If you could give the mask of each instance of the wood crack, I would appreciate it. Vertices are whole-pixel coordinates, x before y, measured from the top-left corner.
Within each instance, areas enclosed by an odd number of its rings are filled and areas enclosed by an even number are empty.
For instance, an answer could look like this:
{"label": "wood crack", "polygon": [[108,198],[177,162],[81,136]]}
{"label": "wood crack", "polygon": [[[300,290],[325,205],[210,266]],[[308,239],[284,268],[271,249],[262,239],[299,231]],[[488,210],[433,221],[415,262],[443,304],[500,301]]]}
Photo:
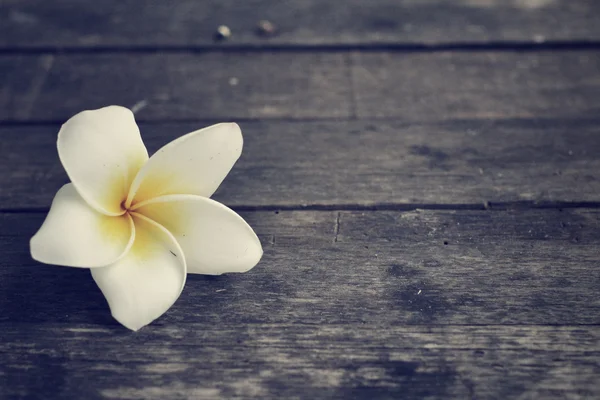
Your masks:
{"label": "wood crack", "polygon": [[340,224],[341,212],[337,212],[334,229],[334,242],[335,244],[338,240],[338,237],[340,228]]}

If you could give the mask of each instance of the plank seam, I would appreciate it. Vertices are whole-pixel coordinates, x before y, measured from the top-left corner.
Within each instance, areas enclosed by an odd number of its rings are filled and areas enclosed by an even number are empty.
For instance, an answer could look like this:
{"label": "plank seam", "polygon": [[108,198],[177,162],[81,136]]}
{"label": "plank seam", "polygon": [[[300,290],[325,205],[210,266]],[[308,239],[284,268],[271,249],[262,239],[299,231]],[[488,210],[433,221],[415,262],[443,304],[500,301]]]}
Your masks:
{"label": "plank seam", "polygon": [[[151,120],[141,118],[136,115],[136,122],[140,125],[154,126],[159,125],[184,124],[203,124],[207,125],[221,122],[226,118],[232,119],[239,123],[247,122],[251,123],[258,122],[270,123],[279,122],[293,123],[320,122],[336,122],[343,123],[351,121],[361,121],[367,123],[390,122],[397,122],[404,126],[418,126],[422,125],[435,126],[441,126],[451,123],[475,123],[486,122],[486,127],[498,123],[532,123],[536,124],[560,122],[595,124],[600,121],[600,117],[570,117],[566,116],[554,117],[541,116],[537,117],[521,117],[491,118],[487,117],[475,118],[452,118],[436,120],[408,120],[404,117],[394,116],[370,116],[357,118],[353,120],[346,117],[333,117],[329,116],[317,117],[238,117],[232,116],[215,119],[207,118],[200,118],[196,119],[190,118],[161,119]],[[68,117],[63,119],[51,120],[26,120],[10,119],[0,120],[0,128],[7,127],[34,127],[38,126],[53,127],[60,127]]]}
{"label": "plank seam", "polygon": [[[227,119],[234,120],[238,123],[254,123],[258,122],[269,123],[284,123],[331,122],[343,123],[354,121],[369,123],[397,122],[402,126],[442,126],[452,123],[477,123],[486,122],[490,127],[497,123],[520,123],[545,124],[558,122],[567,123],[598,124],[600,117],[591,117],[587,116],[581,117],[549,117],[545,116],[537,117],[509,117],[503,118],[499,117],[491,118],[487,117],[475,118],[451,118],[435,120],[408,120],[404,117],[392,116],[370,116],[357,118],[352,120],[346,117],[274,117],[262,118],[230,116],[216,119],[204,118],[193,119],[187,118],[163,119],[149,120],[136,116],[136,122],[140,125],[154,126],[161,125],[186,124],[201,124],[208,125],[221,122]],[[68,119],[68,115],[64,119],[50,120],[22,120],[12,119],[0,120],[0,128],[23,127],[45,127],[58,128]]]}
{"label": "plank seam", "polygon": [[[534,209],[571,209],[586,208],[593,209],[600,208],[600,201],[596,202],[549,202],[539,203],[526,201],[504,202],[494,202],[484,201],[480,203],[456,204],[435,204],[423,203],[389,204],[384,203],[371,205],[349,204],[277,205],[228,205],[232,209],[239,212],[268,211],[274,212],[283,211],[412,211],[420,209],[427,210],[465,210],[486,211],[488,212],[514,210],[518,211]],[[50,207],[26,207],[24,208],[0,208],[0,213],[10,214],[39,213],[47,213]]]}
{"label": "plank seam", "polygon": [[600,50],[600,40],[582,40],[552,40],[541,43],[530,41],[492,41],[484,43],[473,42],[429,44],[423,43],[392,43],[336,44],[308,45],[304,44],[238,44],[177,45],[102,45],[93,47],[79,46],[8,46],[0,47],[0,54],[40,54],[44,53],[67,54],[112,53],[199,53],[274,52],[343,52],[362,51],[411,52],[426,53],[454,51],[459,52],[511,51],[528,52],[566,50]]}
{"label": "plank seam", "polygon": [[[550,327],[567,328],[590,327],[596,327],[600,328],[600,323],[548,323],[544,324],[510,323],[487,323],[483,324],[467,323],[450,323],[446,324],[440,323],[431,323],[406,323],[402,324],[401,328],[448,328],[457,327],[461,328],[468,327],[508,327],[513,328]],[[111,329],[119,326],[116,325],[103,325],[99,327],[95,324],[82,322],[67,322],[45,321],[17,321],[4,320],[0,322],[0,326],[5,325],[33,325],[37,326],[44,325],[50,325],[58,327],[89,326],[104,329]],[[321,322],[307,323],[305,322],[301,323],[295,322],[293,326],[325,326],[333,328],[343,328],[348,326],[348,324],[340,322],[324,324]],[[256,326],[272,327],[283,326],[289,326],[290,323],[280,322],[282,323],[255,322],[245,323],[247,327]],[[164,329],[173,325],[163,325],[156,323],[152,325],[158,329]],[[202,325],[202,322],[193,322],[189,323],[180,323],[181,326],[196,325]],[[387,326],[387,324],[375,324],[374,328]],[[362,325],[360,322],[356,325]]]}

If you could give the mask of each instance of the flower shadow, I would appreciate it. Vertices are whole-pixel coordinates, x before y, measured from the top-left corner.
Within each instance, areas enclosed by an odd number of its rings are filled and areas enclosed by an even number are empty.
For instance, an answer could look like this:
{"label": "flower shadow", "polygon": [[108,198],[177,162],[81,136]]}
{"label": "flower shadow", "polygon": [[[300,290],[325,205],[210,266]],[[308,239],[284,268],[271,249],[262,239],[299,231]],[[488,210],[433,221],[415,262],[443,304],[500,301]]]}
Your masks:
{"label": "flower shadow", "polygon": [[12,255],[10,262],[2,266],[2,279],[0,279],[0,305],[3,311],[0,317],[1,322],[35,322],[39,323],[48,322],[67,322],[108,325],[119,325],[112,319],[106,301],[92,278],[89,270],[40,264],[29,258],[28,252]]}

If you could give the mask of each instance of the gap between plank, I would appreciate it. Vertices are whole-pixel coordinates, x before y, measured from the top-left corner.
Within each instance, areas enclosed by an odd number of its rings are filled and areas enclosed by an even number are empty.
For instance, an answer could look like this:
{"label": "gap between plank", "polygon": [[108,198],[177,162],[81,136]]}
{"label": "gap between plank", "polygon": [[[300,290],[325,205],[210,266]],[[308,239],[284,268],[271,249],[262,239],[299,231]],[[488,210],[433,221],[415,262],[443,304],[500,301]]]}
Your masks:
{"label": "gap between plank", "polygon": [[[513,328],[548,327],[574,327],[600,327],[599,323],[564,323],[530,324],[522,323],[516,324],[508,323],[450,323],[446,324],[426,322],[428,323],[414,323],[402,324],[401,328],[407,328],[420,327],[427,328],[431,327],[436,328],[469,327],[508,327]],[[84,326],[91,326],[97,329],[113,330],[118,325],[107,325],[102,327],[89,323],[75,322],[71,323],[57,322],[16,322],[7,320],[5,321],[0,321],[0,326],[7,325],[13,326],[22,325],[28,326],[33,325],[37,326],[50,325],[54,325],[70,329],[68,325],[81,327]],[[295,322],[294,326],[321,326],[334,327],[347,327],[352,325],[344,323],[333,323],[323,324],[322,322],[306,323],[307,322],[299,323]],[[289,326],[290,323],[281,322],[271,323],[258,322],[256,323],[246,323],[245,326],[262,326],[266,327],[279,326]],[[188,324],[182,323],[182,326],[195,325],[202,325],[202,322],[192,322]],[[166,327],[163,325],[155,325],[155,327],[160,329]],[[356,325],[362,325],[358,321]],[[375,329],[379,325],[373,325]]]}
{"label": "gap between plank", "polygon": [[600,40],[573,40],[569,41],[551,40],[541,43],[526,41],[495,41],[484,43],[473,42],[432,44],[418,43],[383,43],[310,45],[300,44],[229,44],[195,45],[102,45],[93,47],[77,46],[62,46],[0,47],[0,54],[37,54],[46,53],[69,54],[110,53],[198,53],[273,52],[344,52],[361,51],[414,52],[427,53],[452,51],[457,52],[465,52],[512,51],[525,52],[568,50],[595,50],[600,49]]}
{"label": "gap between plank", "polygon": [[[493,202],[485,201],[480,203],[458,204],[425,204],[421,203],[391,204],[384,203],[371,205],[351,204],[321,204],[305,205],[301,204],[295,205],[234,205],[229,207],[234,210],[240,212],[267,211],[377,211],[413,211],[418,209],[429,210],[476,210],[493,212],[494,211],[519,210],[542,209],[560,209],[587,208],[600,208],[600,201],[596,202],[541,202],[525,201],[503,202]],[[24,208],[0,208],[0,213],[12,214],[35,213],[47,213],[50,207],[26,207]],[[336,229],[339,229],[339,220],[336,225]]]}
{"label": "gap between plank", "polygon": [[[163,119],[151,120],[136,117],[136,124],[141,125],[156,126],[161,125],[184,124],[202,124],[207,125],[218,123],[228,119],[233,120],[238,123],[254,123],[258,122],[267,123],[284,122],[288,123],[325,122],[335,122],[344,123],[358,121],[377,123],[378,122],[398,122],[405,126],[424,125],[441,125],[449,123],[479,123],[483,121],[493,124],[497,122],[504,123],[532,123],[539,124],[559,122],[586,123],[598,123],[600,118],[596,117],[539,117],[477,118],[453,118],[437,120],[407,120],[403,117],[395,116],[372,116],[356,118],[342,117],[301,117],[297,118],[283,117],[226,117],[217,119],[203,118],[194,119],[190,118]],[[58,129],[69,117],[58,120],[0,120],[0,127],[54,126]]]}

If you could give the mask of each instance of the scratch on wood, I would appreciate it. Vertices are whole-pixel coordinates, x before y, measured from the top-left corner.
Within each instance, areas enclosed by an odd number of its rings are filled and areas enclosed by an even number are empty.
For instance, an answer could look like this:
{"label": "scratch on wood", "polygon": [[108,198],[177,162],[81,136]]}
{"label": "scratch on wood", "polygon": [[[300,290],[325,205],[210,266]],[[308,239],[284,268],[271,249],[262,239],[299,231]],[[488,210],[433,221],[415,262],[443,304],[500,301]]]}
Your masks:
{"label": "scratch on wood", "polygon": [[338,238],[340,226],[340,222],[341,212],[337,212],[337,214],[334,229],[334,243],[338,241]]}
{"label": "scratch on wood", "polygon": [[346,63],[349,92],[350,99],[349,104],[349,119],[356,119],[358,114],[358,108],[357,104],[353,73],[354,70],[353,65],[352,54],[347,54],[345,58]]}
{"label": "scratch on wood", "polygon": [[275,245],[275,235],[273,234],[270,239],[271,239],[270,242],[271,245]]}
{"label": "scratch on wood", "polygon": [[148,101],[144,99],[138,102],[131,107],[131,111],[135,114],[136,114],[148,105]]}
{"label": "scratch on wood", "polygon": [[39,96],[42,88],[54,63],[55,57],[54,55],[48,55],[41,57],[40,63],[42,71],[34,78],[31,84],[29,94],[24,100],[24,103],[19,112],[17,117],[24,119],[29,119],[31,116],[31,112],[35,103]]}

